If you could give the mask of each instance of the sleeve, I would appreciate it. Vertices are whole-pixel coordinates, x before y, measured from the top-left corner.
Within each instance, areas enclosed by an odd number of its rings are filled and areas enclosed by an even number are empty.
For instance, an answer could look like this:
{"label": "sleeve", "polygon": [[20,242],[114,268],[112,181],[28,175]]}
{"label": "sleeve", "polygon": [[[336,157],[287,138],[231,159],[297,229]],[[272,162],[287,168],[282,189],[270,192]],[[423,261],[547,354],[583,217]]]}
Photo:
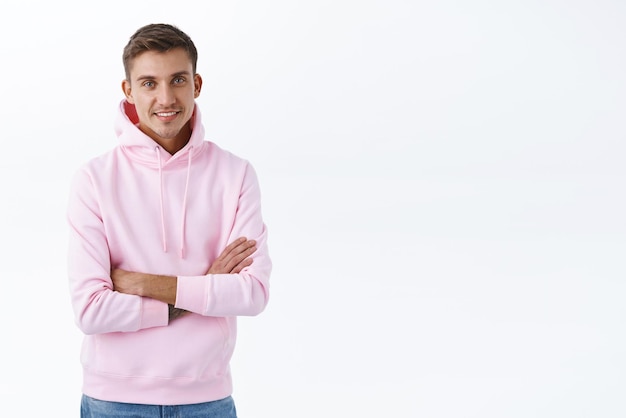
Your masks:
{"label": "sleeve", "polygon": [[227,245],[239,237],[244,236],[257,241],[257,251],[252,255],[253,263],[237,274],[210,274],[202,276],[178,276],[177,289],[176,307],[184,309],[207,316],[254,316],[260,314],[265,308],[269,299],[269,280],[272,267],[268,249],[268,232],[262,217],[260,189],[256,173],[253,167],[247,162],[240,191],[234,222],[229,232]]}
{"label": "sleeve", "polygon": [[158,326],[166,326],[168,322],[168,305],[162,302],[138,296],[119,293],[114,291],[110,275],[111,264],[106,231],[97,197],[96,188],[87,170],[83,168],[75,174],[71,184],[67,212],[67,219],[69,226],[68,253],[67,260],[70,296],[76,324],[84,334],[96,334],[112,332],[130,332]]}

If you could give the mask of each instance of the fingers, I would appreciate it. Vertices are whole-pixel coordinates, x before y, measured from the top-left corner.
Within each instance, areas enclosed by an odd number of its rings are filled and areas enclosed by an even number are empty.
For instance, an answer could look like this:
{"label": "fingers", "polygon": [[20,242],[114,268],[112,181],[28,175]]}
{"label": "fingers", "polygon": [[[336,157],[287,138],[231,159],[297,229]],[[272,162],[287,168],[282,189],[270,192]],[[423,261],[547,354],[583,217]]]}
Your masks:
{"label": "fingers", "polygon": [[252,264],[252,259],[248,258],[256,251],[256,242],[253,240],[246,240],[236,246],[228,253],[227,258],[223,261],[226,261],[225,268],[228,273],[239,273],[243,268]]}
{"label": "fingers", "polygon": [[253,259],[252,258],[248,258],[244,260],[232,269],[231,272],[232,274],[236,274],[242,271],[245,267],[249,266],[253,263]]}
{"label": "fingers", "polygon": [[256,250],[256,246],[253,241],[249,241],[244,245],[237,247],[242,251],[238,253],[234,253],[226,265],[226,269],[231,273],[238,273],[245,267],[249,266],[253,262],[253,258],[249,258]]}
{"label": "fingers", "polygon": [[248,240],[244,237],[240,237],[227,246],[219,256],[212,264],[208,272],[211,274],[221,274],[238,273],[244,268],[250,265],[253,261],[250,257],[256,250],[256,241],[252,240]]}
{"label": "fingers", "polygon": [[240,237],[227,246],[224,250],[220,255],[217,260],[224,261],[233,257],[252,246],[256,245],[256,242],[253,240],[248,240],[244,237]]}

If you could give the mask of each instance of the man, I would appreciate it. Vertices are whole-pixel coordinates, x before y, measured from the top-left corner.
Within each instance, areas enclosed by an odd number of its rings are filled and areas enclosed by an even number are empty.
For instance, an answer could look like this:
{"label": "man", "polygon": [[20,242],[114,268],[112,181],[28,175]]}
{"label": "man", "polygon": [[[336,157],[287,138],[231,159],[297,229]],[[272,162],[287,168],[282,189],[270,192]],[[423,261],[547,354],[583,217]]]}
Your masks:
{"label": "man", "polygon": [[236,344],[236,316],[255,316],[264,310],[268,301],[271,266],[267,245],[267,231],[262,218],[258,180],[251,164],[206,140],[197,102],[203,80],[196,71],[197,51],[190,37],[173,25],[151,24],[136,30],[123,51],[125,78],[122,83],[124,95],[114,128],[120,145],[80,167],[73,180],[68,207],[69,237],[68,275],[75,321],[85,335],[81,355],[83,371],[82,417],[154,417],[169,416],[236,417],[229,363]]}

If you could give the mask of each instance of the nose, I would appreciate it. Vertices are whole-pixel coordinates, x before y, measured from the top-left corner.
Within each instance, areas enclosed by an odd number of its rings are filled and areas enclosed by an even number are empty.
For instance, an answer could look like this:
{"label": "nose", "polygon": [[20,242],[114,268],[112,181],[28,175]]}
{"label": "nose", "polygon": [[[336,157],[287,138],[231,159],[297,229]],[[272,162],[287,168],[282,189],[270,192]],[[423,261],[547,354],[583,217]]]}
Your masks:
{"label": "nose", "polygon": [[158,90],[157,95],[157,100],[160,105],[165,106],[173,104],[175,101],[175,97],[173,89],[170,85],[162,84]]}

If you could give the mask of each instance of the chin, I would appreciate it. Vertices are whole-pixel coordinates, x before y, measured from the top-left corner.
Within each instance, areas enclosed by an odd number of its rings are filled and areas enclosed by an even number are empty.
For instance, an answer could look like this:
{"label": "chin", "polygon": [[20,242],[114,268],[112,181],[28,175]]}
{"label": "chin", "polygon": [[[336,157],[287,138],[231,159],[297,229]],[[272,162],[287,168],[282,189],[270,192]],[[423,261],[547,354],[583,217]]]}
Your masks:
{"label": "chin", "polygon": [[168,140],[175,139],[179,134],[181,130],[180,129],[172,130],[174,129],[169,129],[167,130],[156,130],[154,131],[160,138]]}

